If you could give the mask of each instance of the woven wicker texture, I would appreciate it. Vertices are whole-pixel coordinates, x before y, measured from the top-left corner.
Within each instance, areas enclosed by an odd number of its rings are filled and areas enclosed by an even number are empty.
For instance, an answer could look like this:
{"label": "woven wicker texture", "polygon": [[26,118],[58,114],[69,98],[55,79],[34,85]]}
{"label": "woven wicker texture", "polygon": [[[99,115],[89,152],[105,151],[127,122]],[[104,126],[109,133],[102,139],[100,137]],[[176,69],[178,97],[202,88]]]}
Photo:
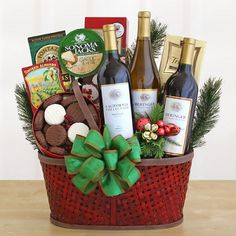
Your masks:
{"label": "woven wicker texture", "polygon": [[82,194],[71,182],[72,177],[68,175],[63,164],[57,165],[48,163],[41,159],[41,163],[44,175],[51,213],[52,218],[62,223],[74,225],[101,225],[128,226],[151,225],[161,225],[170,224],[179,220],[183,217],[183,209],[191,165],[191,159],[179,164],[165,165],[143,165],[138,166],[142,176],[140,180],[127,192],[118,196],[110,198],[105,196],[101,191],[99,187],[89,195]]}

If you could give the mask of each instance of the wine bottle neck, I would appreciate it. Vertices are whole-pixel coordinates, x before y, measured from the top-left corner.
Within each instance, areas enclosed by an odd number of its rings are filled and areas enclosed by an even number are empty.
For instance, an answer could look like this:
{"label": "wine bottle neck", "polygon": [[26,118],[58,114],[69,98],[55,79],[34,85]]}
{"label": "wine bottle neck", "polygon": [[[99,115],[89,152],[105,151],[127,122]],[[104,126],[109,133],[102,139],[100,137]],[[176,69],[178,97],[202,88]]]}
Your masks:
{"label": "wine bottle neck", "polygon": [[150,39],[150,17],[139,17],[138,20],[138,39]]}
{"label": "wine bottle neck", "polygon": [[183,44],[181,56],[180,60],[180,64],[185,64],[192,65],[193,62],[193,58],[195,49],[195,44],[186,43],[184,42]]}
{"label": "wine bottle neck", "polygon": [[105,47],[105,51],[113,51],[117,50],[118,46],[117,48],[117,43],[115,27],[115,26],[111,24],[109,25],[105,25],[103,28],[104,39]]}
{"label": "wine bottle neck", "polygon": [[192,74],[192,65],[190,64],[185,64],[181,63],[180,65],[179,63],[178,71],[181,72],[186,72],[188,74]]}
{"label": "wine bottle neck", "polygon": [[113,60],[111,59],[119,60],[119,56],[117,48],[116,50],[105,50],[105,55],[108,61],[109,60]]}

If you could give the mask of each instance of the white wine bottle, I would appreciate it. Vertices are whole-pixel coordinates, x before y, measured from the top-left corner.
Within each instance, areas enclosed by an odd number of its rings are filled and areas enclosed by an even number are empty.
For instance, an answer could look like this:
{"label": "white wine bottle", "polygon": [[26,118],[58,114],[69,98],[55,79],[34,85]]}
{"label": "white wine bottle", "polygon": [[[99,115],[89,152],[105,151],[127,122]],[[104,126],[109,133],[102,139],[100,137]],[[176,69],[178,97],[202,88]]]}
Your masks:
{"label": "white wine bottle", "polygon": [[109,127],[112,137],[120,134],[127,138],[131,137],[133,134],[133,116],[131,103],[130,86],[130,74],[128,68],[121,62],[118,54],[115,27],[113,24],[103,25],[103,30],[105,45],[105,60],[103,64],[98,73],[98,83],[100,94],[100,100],[102,117],[103,123]]}
{"label": "white wine bottle", "polygon": [[164,115],[164,119],[163,119],[165,123],[173,123],[180,127],[180,133],[175,136],[168,137],[164,147],[166,154],[171,156],[180,155],[184,154],[190,151],[190,147],[189,147],[191,135],[192,127],[192,123],[194,115],[196,104],[198,92],[198,87],[192,73],[192,66],[195,47],[195,40],[190,38],[184,38],[182,52],[180,60],[179,66],[176,72],[167,80],[164,91],[164,102],[165,106]]}
{"label": "white wine bottle", "polygon": [[154,59],[151,45],[150,34],[150,20],[151,14],[147,11],[140,11],[138,14],[138,32],[136,46],[132,64],[131,69],[132,98],[133,110],[135,113],[139,113],[143,114],[148,113],[152,110],[153,106],[157,103],[158,91],[160,88],[160,79],[158,71]]}

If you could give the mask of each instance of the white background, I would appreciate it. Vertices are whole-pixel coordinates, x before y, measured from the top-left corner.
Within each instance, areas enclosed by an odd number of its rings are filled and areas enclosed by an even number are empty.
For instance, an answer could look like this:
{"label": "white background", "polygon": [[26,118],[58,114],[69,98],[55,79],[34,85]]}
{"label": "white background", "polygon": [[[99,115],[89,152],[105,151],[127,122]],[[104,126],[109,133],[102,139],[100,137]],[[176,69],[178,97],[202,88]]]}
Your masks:
{"label": "white background", "polygon": [[37,179],[42,178],[41,168],[36,153],[25,139],[21,127],[21,123],[18,119],[15,100],[13,91],[16,83],[23,82],[21,68],[32,64],[27,41],[27,37],[62,30],[69,32],[74,29],[83,27],[85,16],[127,16],[129,20],[129,44],[134,40],[137,32],[137,11],[142,10],[151,10],[153,18],[157,17],[161,22],[168,24],[168,34],[190,36],[207,41],[207,47],[202,69],[200,86],[210,76],[220,76],[224,79],[220,119],[215,129],[206,137],[207,143],[205,147],[196,150],[191,175],[192,179],[236,179],[236,156],[235,152],[236,144],[235,138],[236,130],[235,118],[236,114],[236,102],[235,95],[236,85],[235,66],[236,44],[236,4],[235,0],[150,0],[68,0],[64,1],[56,0],[0,0],[0,129],[0,179]]}

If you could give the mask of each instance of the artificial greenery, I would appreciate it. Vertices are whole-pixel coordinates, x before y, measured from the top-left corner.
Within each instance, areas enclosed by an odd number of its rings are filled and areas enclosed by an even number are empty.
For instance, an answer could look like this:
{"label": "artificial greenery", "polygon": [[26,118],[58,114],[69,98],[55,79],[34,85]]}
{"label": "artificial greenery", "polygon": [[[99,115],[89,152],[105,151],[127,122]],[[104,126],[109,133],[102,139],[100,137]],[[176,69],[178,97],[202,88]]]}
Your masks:
{"label": "artificial greenery", "polygon": [[[163,136],[159,136],[156,140],[152,140],[148,142],[147,141],[145,138],[144,140],[142,136],[143,132],[141,131],[137,131],[136,134],[140,143],[141,148],[141,152],[142,158],[162,158],[164,155],[164,150],[163,152],[164,147],[165,139]],[[150,120],[152,124],[156,124],[157,122],[158,121],[163,119],[164,110],[164,106],[159,104],[156,104],[152,109],[150,113],[148,114],[143,115],[141,114],[136,114],[136,118],[140,119],[140,118],[144,117],[148,117]]]}
{"label": "artificial greenery", "polygon": [[15,88],[15,97],[16,99],[18,112],[19,118],[23,123],[23,129],[25,133],[26,139],[27,140],[30,142],[34,149],[37,149],[37,145],[33,134],[32,127],[32,123],[33,113],[32,113],[30,101],[29,101],[25,85],[23,84],[17,84]]}
{"label": "artificial greenery", "polygon": [[[158,57],[161,53],[161,49],[164,43],[164,39],[166,35],[167,25],[162,23],[157,20],[152,19],[150,24],[151,42],[153,53],[154,58],[158,58]],[[126,63],[129,68],[130,68],[132,60],[134,55],[136,44],[133,42],[131,45],[131,47],[127,49],[126,56]]]}
{"label": "artificial greenery", "polygon": [[192,134],[191,141],[191,147],[194,148],[203,146],[205,143],[204,139],[205,135],[211,131],[211,130],[215,125],[218,120],[219,116],[219,112],[220,108],[219,104],[220,100],[221,92],[222,79],[213,78],[209,78],[204,84],[200,91],[200,95],[197,102],[195,116],[193,122]]}
{"label": "artificial greenery", "polygon": [[154,124],[159,120],[163,119],[164,111],[164,106],[159,104],[156,104],[153,108],[149,114],[147,114],[148,118],[150,119],[153,124]]}
{"label": "artificial greenery", "polygon": [[154,140],[148,143],[144,141],[142,141],[140,142],[142,158],[162,158],[164,155],[164,150],[163,152],[164,147],[165,139],[164,137],[159,137],[158,139],[154,141]]}

